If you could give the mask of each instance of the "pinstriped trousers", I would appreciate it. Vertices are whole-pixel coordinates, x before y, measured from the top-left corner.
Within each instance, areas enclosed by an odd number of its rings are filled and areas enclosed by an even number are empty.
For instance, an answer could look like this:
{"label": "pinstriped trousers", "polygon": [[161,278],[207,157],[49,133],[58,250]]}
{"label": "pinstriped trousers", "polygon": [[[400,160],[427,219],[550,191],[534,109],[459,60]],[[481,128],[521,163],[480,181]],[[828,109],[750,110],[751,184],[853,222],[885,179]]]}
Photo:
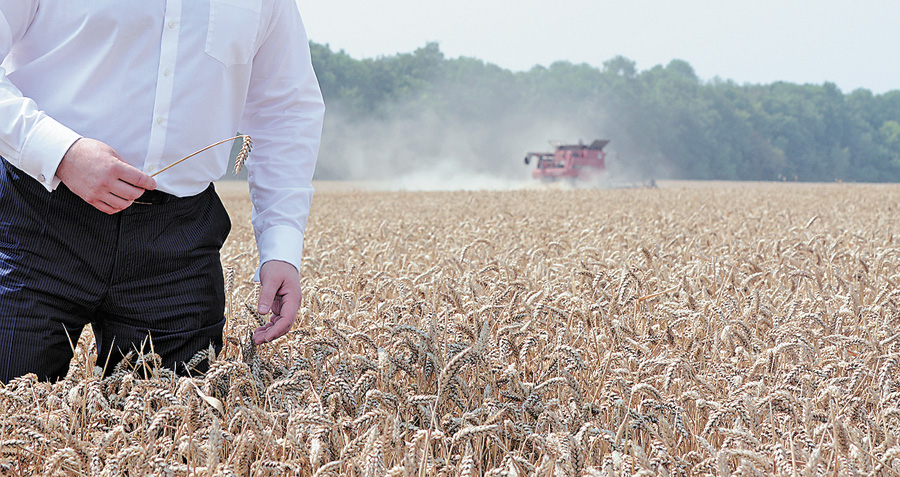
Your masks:
{"label": "pinstriped trousers", "polygon": [[232,224],[212,185],[204,193],[159,204],[135,204],[114,216],[98,211],[62,185],[50,194],[32,178],[0,158],[0,380],[4,383],[28,373],[36,373],[39,379],[54,381],[66,375],[72,355],[72,343],[77,341],[85,325],[90,323],[97,339],[98,366],[106,368],[107,375],[129,350],[150,350],[145,340],[149,335],[154,351],[162,357],[163,365],[184,374],[183,363],[211,344],[220,350],[224,323],[224,283],[219,253]]}

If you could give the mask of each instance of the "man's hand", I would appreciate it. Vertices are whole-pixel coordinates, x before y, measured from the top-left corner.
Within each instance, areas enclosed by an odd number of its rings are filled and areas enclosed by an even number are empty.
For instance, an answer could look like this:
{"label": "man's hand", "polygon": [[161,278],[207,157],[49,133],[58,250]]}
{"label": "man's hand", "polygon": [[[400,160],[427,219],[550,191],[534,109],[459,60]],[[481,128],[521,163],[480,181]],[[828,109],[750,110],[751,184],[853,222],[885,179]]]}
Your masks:
{"label": "man's hand", "polygon": [[269,322],[255,330],[253,336],[254,343],[259,344],[271,341],[283,335],[289,331],[296,320],[302,297],[298,271],[293,265],[282,261],[272,260],[264,263],[260,270],[261,291],[257,310],[261,314],[267,314],[271,309],[273,313]]}
{"label": "man's hand", "polygon": [[157,184],[153,178],[122,160],[120,155],[111,147],[102,142],[87,138],[81,138],[72,145],[63,158],[56,172],[57,177],[74,193],[99,210],[108,214],[120,212],[128,207],[147,190],[154,190]]}

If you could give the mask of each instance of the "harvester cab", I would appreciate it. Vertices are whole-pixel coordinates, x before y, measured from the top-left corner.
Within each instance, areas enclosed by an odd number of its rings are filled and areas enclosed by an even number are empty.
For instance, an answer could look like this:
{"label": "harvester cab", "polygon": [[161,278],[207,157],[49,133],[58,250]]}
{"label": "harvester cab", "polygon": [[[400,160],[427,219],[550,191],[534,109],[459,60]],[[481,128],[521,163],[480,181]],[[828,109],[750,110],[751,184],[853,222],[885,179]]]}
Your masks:
{"label": "harvester cab", "polygon": [[530,164],[531,160],[535,159],[535,168],[532,172],[532,177],[549,182],[561,179],[567,179],[574,181],[599,177],[605,170],[605,152],[603,148],[608,144],[610,140],[595,140],[590,144],[586,145],[580,141],[576,144],[551,143],[556,149],[552,152],[527,152],[524,161],[526,165]]}

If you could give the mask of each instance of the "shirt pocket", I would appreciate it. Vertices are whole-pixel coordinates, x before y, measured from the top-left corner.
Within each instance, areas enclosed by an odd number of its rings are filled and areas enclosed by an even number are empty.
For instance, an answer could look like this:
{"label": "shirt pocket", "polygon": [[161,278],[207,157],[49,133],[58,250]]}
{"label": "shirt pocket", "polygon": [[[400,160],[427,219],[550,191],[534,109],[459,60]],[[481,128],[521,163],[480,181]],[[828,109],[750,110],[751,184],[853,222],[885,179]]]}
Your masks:
{"label": "shirt pocket", "polygon": [[255,52],[261,9],[261,0],[210,0],[208,31],[205,48],[206,53],[226,66],[246,64],[251,60]]}

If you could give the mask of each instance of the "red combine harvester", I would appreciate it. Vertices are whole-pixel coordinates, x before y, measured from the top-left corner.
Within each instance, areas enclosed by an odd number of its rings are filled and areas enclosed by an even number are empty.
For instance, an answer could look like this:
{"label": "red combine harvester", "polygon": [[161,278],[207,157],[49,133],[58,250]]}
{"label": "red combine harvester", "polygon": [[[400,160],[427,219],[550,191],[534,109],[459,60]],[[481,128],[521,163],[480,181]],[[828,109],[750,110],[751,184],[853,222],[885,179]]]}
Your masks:
{"label": "red combine harvester", "polygon": [[573,182],[586,179],[595,179],[601,176],[605,169],[605,152],[603,148],[608,144],[610,140],[596,140],[586,146],[580,140],[578,144],[552,144],[556,147],[554,152],[527,152],[524,161],[527,166],[533,157],[536,161],[536,166],[532,173],[533,178],[549,182],[563,179],[567,179]]}

